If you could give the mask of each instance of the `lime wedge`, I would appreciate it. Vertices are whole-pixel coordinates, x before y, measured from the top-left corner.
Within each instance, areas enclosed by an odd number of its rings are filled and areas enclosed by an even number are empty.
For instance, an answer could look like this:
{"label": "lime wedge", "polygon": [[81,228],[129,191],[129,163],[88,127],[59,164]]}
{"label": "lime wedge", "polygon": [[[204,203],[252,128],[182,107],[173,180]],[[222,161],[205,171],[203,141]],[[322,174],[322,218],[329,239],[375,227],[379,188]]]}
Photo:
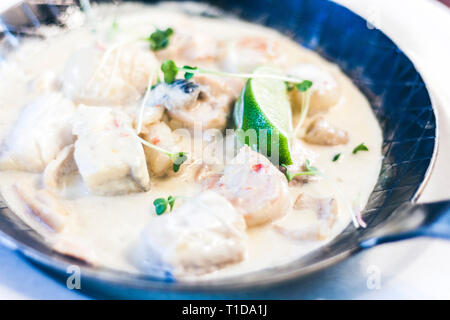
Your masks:
{"label": "lime wedge", "polygon": [[[240,97],[236,102],[233,116],[236,128],[242,129],[238,135],[239,139],[266,156],[276,165],[283,164],[290,165],[292,161],[289,149],[289,142],[292,136],[292,114],[290,102],[287,93],[285,81],[275,79],[259,78],[251,78],[247,82]],[[266,67],[261,67],[255,70],[254,74],[269,74],[282,75],[277,69]],[[253,134],[256,133],[256,140]]]}

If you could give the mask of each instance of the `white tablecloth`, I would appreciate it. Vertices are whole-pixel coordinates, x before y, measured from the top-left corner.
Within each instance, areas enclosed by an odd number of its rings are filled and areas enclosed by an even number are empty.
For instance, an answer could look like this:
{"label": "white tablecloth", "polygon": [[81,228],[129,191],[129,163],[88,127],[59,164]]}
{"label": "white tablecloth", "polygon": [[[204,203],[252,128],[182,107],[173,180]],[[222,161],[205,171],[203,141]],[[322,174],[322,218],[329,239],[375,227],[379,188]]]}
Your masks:
{"label": "white tablecloth", "polygon": [[[314,275],[298,285],[284,287],[282,291],[270,292],[256,298],[361,299],[416,299],[421,298],[450,299],[450,242],[427,239],[417,239],[381,246],[359,254],[336,266]],[[390,36],[413,61],[423,76],[429,88],[438,113],[440,133],[440,148],[434,171],[419,201],[429,201],[450,198],[450,91],[446,88],[450,82],[450,10],[433,0],[336,0],[367,19]],[[75,290],[70,291],[63,285],[48,277],[6,248],[0,247],[0,299],[75,299],[86,298]],[[1,0],[0,10],[9,3],[15,0]]]}

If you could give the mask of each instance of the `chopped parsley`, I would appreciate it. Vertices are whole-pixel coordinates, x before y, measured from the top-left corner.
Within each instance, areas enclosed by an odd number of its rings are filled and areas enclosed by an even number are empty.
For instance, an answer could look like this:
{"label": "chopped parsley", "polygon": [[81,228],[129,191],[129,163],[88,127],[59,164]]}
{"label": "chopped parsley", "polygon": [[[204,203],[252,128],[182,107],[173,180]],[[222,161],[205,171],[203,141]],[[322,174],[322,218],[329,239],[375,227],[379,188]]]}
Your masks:
{"label": "chopped parsley", "polygon": [[335,155],[334,156],[332,160],[334,162],[335,162],[339,160],[341,156],[341,153],[339,153]]}
{"label": "chopped parsley", "polygon": [[369,151],[368,147],[363,143],[360,144],[354,148],[352,152],[353,154],[357,154],[360,151]]}

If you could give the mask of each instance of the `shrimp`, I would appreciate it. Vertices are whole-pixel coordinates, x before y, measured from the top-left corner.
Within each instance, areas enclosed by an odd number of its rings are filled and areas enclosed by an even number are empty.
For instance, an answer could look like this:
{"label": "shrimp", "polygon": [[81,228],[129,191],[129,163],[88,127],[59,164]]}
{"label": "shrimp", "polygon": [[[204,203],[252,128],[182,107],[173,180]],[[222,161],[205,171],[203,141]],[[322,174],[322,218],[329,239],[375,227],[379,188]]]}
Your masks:
{"label": "shrimp", "polygon": [[243,215],[249,227],[267,223],[282,217],[287,213],[291,202],[286,178],[266,157],[252,150],[248,147],[244,146],[240,150],[237,156],[226,166],[223,174],[213,189],[227,198],[234,206],[239,213]]}

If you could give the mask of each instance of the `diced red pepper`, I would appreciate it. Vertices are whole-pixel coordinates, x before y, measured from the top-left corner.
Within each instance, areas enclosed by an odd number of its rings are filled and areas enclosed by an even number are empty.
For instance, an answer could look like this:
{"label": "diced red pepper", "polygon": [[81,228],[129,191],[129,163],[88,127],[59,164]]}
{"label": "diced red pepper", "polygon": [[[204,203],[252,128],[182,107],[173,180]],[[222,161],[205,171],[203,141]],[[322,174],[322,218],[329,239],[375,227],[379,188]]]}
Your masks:
{"label": "diced red pepper", "polygon": [[258,172],[263,168],[263,164],[259,163],[252,166],[253,171]]}
{"label": "diced red pepper", "polygon": [[156,144],[160,143],[161,140],[157,137],[155,137],[151,139],[151,143],[155,145],[158,145]]}

